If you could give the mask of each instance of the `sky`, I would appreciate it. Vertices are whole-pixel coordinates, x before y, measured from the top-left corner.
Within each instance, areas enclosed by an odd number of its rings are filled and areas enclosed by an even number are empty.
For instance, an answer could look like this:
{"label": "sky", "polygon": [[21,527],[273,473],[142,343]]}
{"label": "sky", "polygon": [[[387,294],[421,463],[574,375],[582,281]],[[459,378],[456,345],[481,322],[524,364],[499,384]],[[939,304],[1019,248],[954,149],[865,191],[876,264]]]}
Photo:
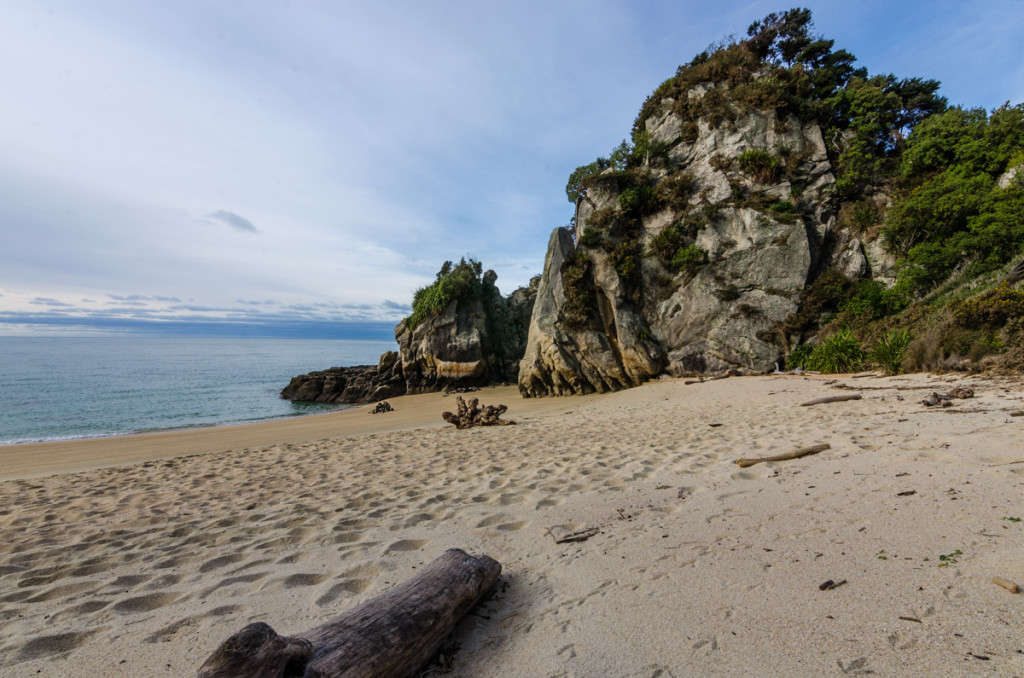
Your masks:
{"label": "sky", "polygon": [[389,339],[393,325],[408,313],[413,290],[430,283],[443,262],[471,256],[498,274],[498,286],[506,295],[541,272],[549,234],[573,216],[564,187],[572,169],[607,153],[627,136],[643,100],[681,64],[726,35],[743,36],[752,20],[796,6],[812,9],[816,31],[852,53],[869,72],[938,79],[950,104],[987,108],[1024,101],[1024,11],[1019,0],[807,2],[797,6],[759,1],[631,0],[397,1],[0,0],[0,335],[152,333]]}

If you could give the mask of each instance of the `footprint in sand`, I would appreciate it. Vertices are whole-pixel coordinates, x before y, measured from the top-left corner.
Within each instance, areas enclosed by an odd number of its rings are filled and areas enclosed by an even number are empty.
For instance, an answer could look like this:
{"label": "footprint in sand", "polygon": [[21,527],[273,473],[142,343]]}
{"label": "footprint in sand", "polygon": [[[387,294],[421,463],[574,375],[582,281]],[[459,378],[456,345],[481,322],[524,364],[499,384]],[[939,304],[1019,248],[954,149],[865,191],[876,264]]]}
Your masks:
{"label": "footprint in sand", "polygon": [[420,540],[409,539],[405,540],[400,540],[391,544],[386,548],[385,552],[406,552],[420,549],[427,544],[430,540]]}
{"label": "footprint in sand", "polygon": [[245,559],[245,556],[240,554],[233,554],[229,555],[218,557],[204,563],[199,569],[199,573],[206,573],[241,561]]}
{"label": "footprint in sand", "polygon": [[118,612],[130,614],[149,612],[158,609],[174,602],[181,597],[174,593],[154,593],[130,598],[119,602],[114,605],[113,609]]}
{"label": "footprint in sand", "polygon": [[178,620],[173,623],[162,628],[145,639],[145,642],[150,643],[165,642],[171,640],[181,629],[198,625],[202,620],[213,617],[225,616],[237,612],[243,608],[237,605],[225,605],[212,609],[204,614],[191,616]]}
{"label": "footprint in sand", "polygon": [[269,574],[268,572],[257,572],[245,575],[241,575],[228,577],[222,580],[212,587],[204,591],[201,595],[205,598],[219,589],[229,587],[238,584],[246,584],[251,583],[263,578]]}
{"label": "footprint in sand", "polygon": [[82,646],[98,629],[86,632],[71,632],[38,637],[31,640],[22,646],[18,652],[18,661],[26,661],[68,652]]}
{"label": "footprint in sand", "polygon": [[320,583],[330,576],[324,573],[298,573],[289,576],[283,579],[283,585],[285,589],[315,585]]}
{"label": "footprint in sand", "polygon": [[37,603],[60,599],[83,591],[88,589],[92,589],[96,587],[95,582],[78,582],[69,584],[59,585],[54,587],[25,600],[24,602],[31,603]]}
{"label": "footprint in sand", "polygon": [[476,524],[476,528],[482,528],[491,527],[513,518],[510,514],[497,513],[488,516]]}
{"label": "footprint in sand", "polygon": [[342,532],[334,535],[333,542],[337,544],[348,544],[357,542],[365,538],[365,535],[351,532]]}
{"label": "footprint in sand", "polygon": [[112,582],[108,586],[107,588],[116,589],[129,589],[150,579],[150,575],[127,575],[118,577]]}
{"label": "footprint in sand", "polygon": [[348,579],[334,585],[324,594],[316,600],[316,605],[320,607],[327,607],[332,605],[337,599],[361,594],[373,585],[373,581],[369,579]]}

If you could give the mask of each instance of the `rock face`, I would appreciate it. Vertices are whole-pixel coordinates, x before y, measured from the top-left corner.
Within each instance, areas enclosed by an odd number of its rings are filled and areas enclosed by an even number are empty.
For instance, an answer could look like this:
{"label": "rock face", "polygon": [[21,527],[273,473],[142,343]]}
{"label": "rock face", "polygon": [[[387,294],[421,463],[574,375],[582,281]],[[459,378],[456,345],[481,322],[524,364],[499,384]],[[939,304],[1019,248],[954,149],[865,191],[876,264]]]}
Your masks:
{"label": "rock face", "polygon": [[523,353],[539,277],[534,280],[529,288],[521,288],[505,299],[494,284],[497,277],[493,271],[486,271],[483,275],[480,298],[454,299],[441,314],[429,316],[415,327],[409,328],[405,319],[395,327],[395,337],[400,349],[382,355],[377,366],[338,367],[294,377],[281,393],[282,398],[299,401],[326,403],[368,403],[401,395],[514,382]]}
{"label": "rock face", "polygon": [[[828,189],[835,182],[819,126],[790,116],[780,120],[773,111],[748,111],[729,122],[712,125],[703,119],[686,124],[673,110],[673,99],[664,99],[658,113],[645,120],[651,147],[662,149],[660,156],[629,174],[608,170],[593,179],[578,206],[575,230],[558,229],[551,235],[519,376],[519,388],[524,397],[599,392],[632,386],[662,373],[680,376],[736,370],[758,372],[770,369],[781,353],[776,343],[759,338],[796,309],[799,296],[814,272],[832,265],[857,278],[870,271],[861,241],[837,229]],[[705,96],[711,87],[698,87],[690,92],[691,99]]]}
{"label": "rock face", "polygon": [[401,368],[409,394],[516,381],[518,362],[525,347],[526,331],[522,318],[528,309],[532,310],[532,296],[529,291],[517,291],[511,301],[502,297],[494,283],[497,277],[493,270],[483,273],[482,291],[479,298],[453,299],[441,314],[429,316],[414,328],[409,328],[404,320],[395,329],[395,338],[399,345]]}

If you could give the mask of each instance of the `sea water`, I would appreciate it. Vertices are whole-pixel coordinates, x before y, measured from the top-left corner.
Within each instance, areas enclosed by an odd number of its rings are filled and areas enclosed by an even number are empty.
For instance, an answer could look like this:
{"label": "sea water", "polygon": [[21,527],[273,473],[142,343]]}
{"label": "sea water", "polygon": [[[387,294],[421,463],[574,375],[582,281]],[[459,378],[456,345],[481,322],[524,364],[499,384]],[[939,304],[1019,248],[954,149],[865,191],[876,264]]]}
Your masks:
{"label": "sea water", "polygon": [[323,412],[340,407],[297,403],[280,399],[279,394],[293,376],[330,367],[375,364],[383,352],[397,349],[393,341],[235,338],[165,338],[124,336],[120,337],[0,337],[0,445],[117,435],[140,432],[234,424]]}

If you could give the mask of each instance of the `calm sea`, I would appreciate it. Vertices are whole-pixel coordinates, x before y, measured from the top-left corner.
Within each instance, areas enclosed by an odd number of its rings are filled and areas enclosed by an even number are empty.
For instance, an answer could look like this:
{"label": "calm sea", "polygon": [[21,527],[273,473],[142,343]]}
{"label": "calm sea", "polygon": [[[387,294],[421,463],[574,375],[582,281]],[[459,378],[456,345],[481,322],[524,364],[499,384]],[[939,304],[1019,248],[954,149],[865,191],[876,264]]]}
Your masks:
{"label": "calm sea", "polygon": [[376,364],[381,353],[397,348],[393,341],[220,338],[73,337],[0,337],[0,444],[107,436],[138,432],[230,424],[324,412],[339,406],[298,404],[280,399],[278,393],[296,375],[333,366]]}

